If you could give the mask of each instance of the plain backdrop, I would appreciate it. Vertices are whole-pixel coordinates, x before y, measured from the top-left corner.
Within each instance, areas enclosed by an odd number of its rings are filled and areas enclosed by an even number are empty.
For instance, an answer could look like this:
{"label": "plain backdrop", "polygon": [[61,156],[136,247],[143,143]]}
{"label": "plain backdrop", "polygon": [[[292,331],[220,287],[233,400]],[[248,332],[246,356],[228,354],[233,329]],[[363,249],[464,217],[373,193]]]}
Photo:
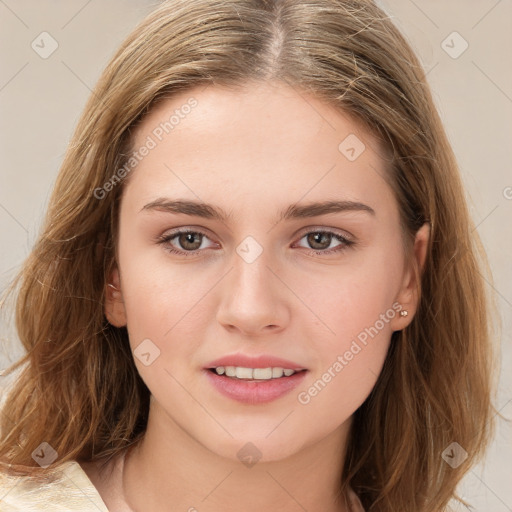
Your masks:
{"label": "plain backdrop", "polygon": [[[29,252],[37,233],[47,201],[73,130],[92,88],[111,55],[131,29],[159,3],[142,0],[0,0],[0,290],[5,287]],[[512,418],[511,340],[512,282],[511,262],[512,246],[512,73],[510,62],[512,47],[512,3],[508,0],[380,0],[380,4],[407,37],[428,73],[435,100],[459,162],[471,212],[488,255],[495,281],[487,284],[495,291],[502,320],[500,385],[496,406],[506,418]],[[512,424],[499,419],[495,440],[485,461],[466,475],[459,492],[480,512],[512,512]],[[7,317],[0,326],[0,367],[4,368],[23,354]],[[51,49],[51,44],[59,46],[45,59],[40,54]],[[35,46],[42,36],[46,38],[45,49]],[[0,377],[0,386],[7,383],[6,377]]]}

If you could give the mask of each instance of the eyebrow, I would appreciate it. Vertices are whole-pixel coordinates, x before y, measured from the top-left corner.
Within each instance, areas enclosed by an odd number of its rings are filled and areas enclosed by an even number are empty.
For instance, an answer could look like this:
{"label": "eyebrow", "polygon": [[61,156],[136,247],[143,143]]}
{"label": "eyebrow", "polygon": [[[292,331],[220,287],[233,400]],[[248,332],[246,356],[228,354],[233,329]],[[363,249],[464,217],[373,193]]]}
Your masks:
{"label": "eyebrow", "polygon": [[[369,206],[360,202],[345,200],[331,201],[312,202],[305,204],[292,204],[279,212],[277,223],[286,220],[313,217],[328,214],[353,211],[361,212],[376,216],[375,211]],[[198,201],[163,198],[159,198],[143,206],[141,211],[159,211],[182,214],[217,220],[224,222],[233,217],[220,207]]]}

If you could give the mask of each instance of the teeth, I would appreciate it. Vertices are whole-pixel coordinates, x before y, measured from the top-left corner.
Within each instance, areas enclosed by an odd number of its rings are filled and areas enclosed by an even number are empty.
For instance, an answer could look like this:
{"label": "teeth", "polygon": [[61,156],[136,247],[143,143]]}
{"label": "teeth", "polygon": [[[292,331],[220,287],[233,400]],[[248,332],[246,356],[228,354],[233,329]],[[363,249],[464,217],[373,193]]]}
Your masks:
{"label": "teeth", "polygon": [[239,379],[252,380],[270,380],[276,378],[280,378],[284,376],[290,376],[297,372],[291,369],[285,369],[280,367],[256,368],[251,368],[227,366],[225,367],[221,366],[214,369],[219,376],[224,374],[228,377],[231,377]]}
{"label": "teeth", "polygon": [[283,376],[284,372],[283,368],[282,368],[276,367],[278,368],[272,368],[272,378],[279,378]]}
{"label": "teeth", "polygon": [[252,379],[253,377],[253,370],[250,368],[235,367],[235,372],[236,378],[241,379]]}

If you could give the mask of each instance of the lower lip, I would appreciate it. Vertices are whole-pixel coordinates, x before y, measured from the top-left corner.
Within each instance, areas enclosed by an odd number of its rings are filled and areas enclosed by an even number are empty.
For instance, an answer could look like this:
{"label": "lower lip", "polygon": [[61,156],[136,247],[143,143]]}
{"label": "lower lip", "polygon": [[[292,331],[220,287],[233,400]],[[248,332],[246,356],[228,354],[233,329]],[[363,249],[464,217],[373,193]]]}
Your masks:
{"label": "lower lip", "polygon": [[242,403],[251,404],[257,404],[270,402],[279,398],[289,392],[301,383],[305,377],[307,371],[301,371],[296,373],[291,376],[268,380],[267,381],[241,380],[219,375],[209,370],[204,370],[209,380],[216,389],[223,395]]}

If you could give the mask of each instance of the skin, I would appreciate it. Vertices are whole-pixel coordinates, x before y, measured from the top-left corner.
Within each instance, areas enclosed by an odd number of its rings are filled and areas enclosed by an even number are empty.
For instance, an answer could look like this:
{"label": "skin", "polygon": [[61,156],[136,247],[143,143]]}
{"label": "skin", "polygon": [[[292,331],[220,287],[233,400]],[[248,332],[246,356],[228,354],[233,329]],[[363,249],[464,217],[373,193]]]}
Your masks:
{"label": "skin", "polygon": [[[250,84],[242,91],[215,86],[196,88],[166,100],[151,111],[136,131],[134,148],[142,146],[154,129],[192,96],[199,104],[136,166],[124,190],[121,203],[116,269],[111,277],[105,314],[113,326],[127,326],[132,350],[148,337],[161,353],[148,367],[135,357],[136,367],[152,394],[148,428],[144,439],[125,459],[115,459],[111,476],[101,475],[95,464],[83,465],[110,510],[246,511],[277,510],[292,512],[300,510],[338,512],[350,510],[343,500],[336,500],[352,415],[372,391],[384,362],[392,332],[406,328],[413,318],[418,302],[414,272],[403,255],[397,202],[383,176],[386,170],[381,146],[360,125],[319,100],[279,83]],[[303,385],[271,403],[245,405],[220,395],[206,380],[201,368],[214,359],[231,353],[269,354],[295,361],[309,370]],[[374,324],[397,301],[409,316],[395,315],[325,387],[305,405],[298,401],[298,394],[312,386],[350,346],[358,334]],[[372,207],[376,215],[358,211],[348,211],[276,222],[278,212],[292,204],[329,200],[353,200]],[[170,212],[142,210],[145,205],[161,197],[198,200],[219,206],[232,215],[226,222]],[[187,239],[177,237],[166,244],[184,252],[195,244],[195,256],[172,255],[156,239],[174,229],[187,227],[204,232],[186,245]],[[306,234],[323,228],[350,238],[356,243],[330,255],[313,253],[341,247],[336,237],[316,244]],[[355,134],[367,147],[355,161],[349,161],[337,148],[349,134]],[[238,245],[250,234],[264,250],[256,260],[249,264],[235,252]],[[427,224],[418,231],[411,257],[423,268],[429,233]],[[240,462],[236,453],[249,441],[261,451],[261,459],[250,468]]]}

